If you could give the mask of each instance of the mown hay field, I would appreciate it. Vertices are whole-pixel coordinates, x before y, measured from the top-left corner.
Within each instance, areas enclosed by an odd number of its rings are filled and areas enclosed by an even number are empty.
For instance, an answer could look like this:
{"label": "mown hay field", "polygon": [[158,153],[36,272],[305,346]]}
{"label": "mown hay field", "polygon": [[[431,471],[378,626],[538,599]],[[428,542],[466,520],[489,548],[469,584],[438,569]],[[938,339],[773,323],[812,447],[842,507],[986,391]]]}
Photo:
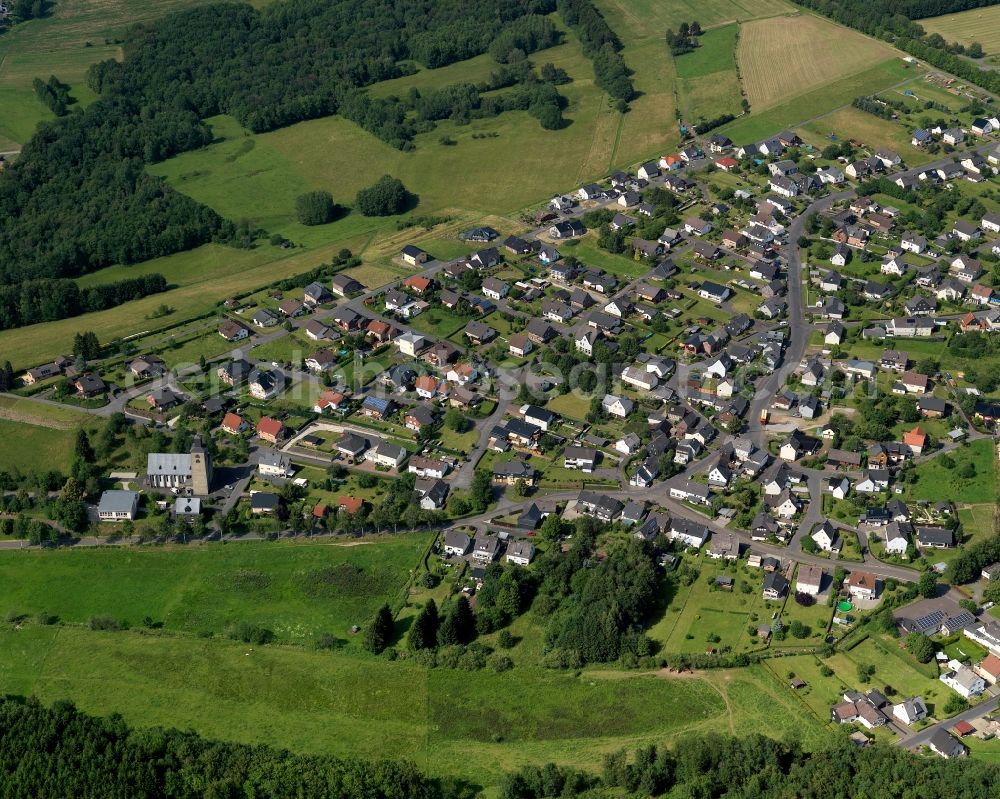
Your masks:
{"label": "mown hay field", "polygon": [[963,12],[918,20],[919,24],[929,33],[938,33],[950,42],[956,42],[967,46],[973,42],[979,42],[987,54],[994,55],[1000,52],[1000,6],[972,9]]}
{"label": "mown hay field", "polygon": [[784,0],[597,0],[597,5],[605,15],[612,27],[622,39],[655,37],[662,42],[664,32],[669,28],[676,30],[680,23],[698,21],[703,29],[729,22],[763,18],[794,11],[796,7]]}
{"label": "mown hay field", "polygon": [[893,57],[895,52],[888,45],[812,15],[797,15],[754,21],[742,25],[737,53],[741,76],[753,112],[779,104],[792,96],[803,94],[824,85],[837,83],[841,78],[863,71]]}

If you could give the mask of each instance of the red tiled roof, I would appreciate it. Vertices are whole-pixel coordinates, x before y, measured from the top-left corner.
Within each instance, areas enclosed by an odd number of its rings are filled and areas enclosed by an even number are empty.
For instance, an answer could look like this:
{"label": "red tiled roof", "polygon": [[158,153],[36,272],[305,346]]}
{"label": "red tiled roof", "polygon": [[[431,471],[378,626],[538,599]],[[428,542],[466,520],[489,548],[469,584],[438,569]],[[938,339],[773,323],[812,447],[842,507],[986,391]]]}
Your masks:
{"label": "red tiled roof", "polygon": [[230,412],[225,415],[222,423],[222,427],[227,430],[236,431],[242,426],[243,422],[242,417],[235,413]]}
{"label": "red tiled roof", "polygon": [[278,420],[268,417],[261,417],[256,427],[257,433],[263,435],[269,435],[274,437],[278,436],[283,428],[282,423]]}
{"label": "red tiled roof", "polygon": [[361,510],[363,503],[363,499],[350,496],[343,496],[338,499],[339,507],[344,509],[347,513],[352,514],[356,513]]}

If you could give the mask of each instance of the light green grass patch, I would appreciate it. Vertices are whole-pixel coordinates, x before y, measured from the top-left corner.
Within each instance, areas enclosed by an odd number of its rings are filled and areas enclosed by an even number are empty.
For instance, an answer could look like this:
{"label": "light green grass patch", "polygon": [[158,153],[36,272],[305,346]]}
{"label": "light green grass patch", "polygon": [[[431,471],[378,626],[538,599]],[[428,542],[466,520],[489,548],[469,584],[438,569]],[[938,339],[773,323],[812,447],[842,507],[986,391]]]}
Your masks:
{"label": "light green grass patch", "polygon": [[546,408],[566,417],[580,421],[584,421],[589,411],[591,398],[572,392],[565,394],[553,396],[546,404]]}
{"label": "light green grass patch", "polygon": [[[105,715],[117,711],[131,724],[192,728],[209,737],[273,745],[298,751],[364,757],[391,756],[410,758],[435,775],[461,776],[487,787],[495,785],[502,773],[524,762],[549,761],[579,767],[592,766],[604,753],[626,746],[658,742],[693,728],[706,728],[721,716],[725,708],[721,695],[702,680],[584,672],[581,676],[526,668],[507,673],[430,671],[406,662],[274,646],[262,647],[224,641],[151,635],[94,633],[82,629],[28,626],[18,630],[0,627],[0,690],[37,695],[46,702],[69,697],[84,711]],[[127,685],[129,690],[109,691],[108,684]]]}
{"label": "light green grass patch", "polygon": [[[965,445],[950,453],[956,467],[949,469],[941,464],[940,458],[933,458],[917,465],[914,470],[917,477],[916,481],[906,485],[906,497],[911,500],[921,499],[933,502],[948,500],[959,503],[979,504],[993,502],[996,497],[996,466],[992,440],[982,439]],[[975,476],[970,478],[958,477],[961,470],[965,464],[971,464],[975,469]]]}
{"label": "light green grass patch", "polygon": [[346,639],[351,624],[363,624],[383,602],[396,603],[412,569],[417,568],[430,539],[427,534],[402,534],[397,537],[369,539],[354,547],[332,544],[239,543],[172,549],[101,549],[46,552],[14,552],[0,560],[1,585],[0,604],[4,612],[51,613],[68,622],[85,623],[93,616],[111,616],[137,627],[147,615],[170,630],[221,635],[228,625],[244,620],[272,629],[280,640],[306,643],[325,631]]}
{"label": "light green grass patch", "polygon": [[735,55],[736,44],[739,33],[739,25],[730,24],[707,31],[698,39],[700,46],[692,52],[675,57],[679,104],[682,116],[687,121],[693,122],[699,119],[712,119],[723,114],[738,115],[741,111],[741,93]]}
{"label": "light green grass patch", "polygon": [[749,117],[731,123],[720,130],[736,142],[748,142],[758,140],[788,127],[798,126],[832,110],[848,105],[859,95],[875,93],[914,75],[914,71],[898,58],[894,58],[831,84],[797,96],[758,114],[751,113]]}

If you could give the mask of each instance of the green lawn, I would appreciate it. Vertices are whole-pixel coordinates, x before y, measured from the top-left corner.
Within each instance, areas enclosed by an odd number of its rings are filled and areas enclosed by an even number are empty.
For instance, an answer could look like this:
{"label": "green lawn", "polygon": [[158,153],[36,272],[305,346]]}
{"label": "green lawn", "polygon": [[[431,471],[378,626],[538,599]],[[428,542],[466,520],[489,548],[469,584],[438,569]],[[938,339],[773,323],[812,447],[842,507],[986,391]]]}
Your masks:
{"label": "green lawn", "polygon": [[[756,638],[748,633],[748,625],[768,622],[771,612],[780,608],[780,603],[767,603],[763,600],[760,589],[761,572],[733,564],[713,561],[705,555],[693,556],[690,562],[701,571],[698,578],[688,591],[681,589],[667,610],[667,617],[678,611],[675,622],[666,630],[668,636],[663,643],[667,652],[702,652],[709,648],[728,646],[740,650],[757,648],[761,645]],[[717,574],[735,577],[736,585],[732,591],[713,590],[709,583]],[[741,584],[750,586],[749,594],[741,590]],[[712,635],[720,637],[720,641],[709,640]]]}
{"label": "green lawn", "polygon": [[596,233],[583,239],[569,252],[588,266],[601,269],[620,278],[630,279],[647,273],[653,266],[649,261],[643,260],[638,261],[631,257],[611,253],[596,246]]}
{"label": "green lawn", "polygon": [[[981,439],[961,447],[949,454],[956,465],[952,470],[942,466],[940,458],[933,458],[915,467],[917,481],[906,485],[906,497],[911,500],[921,499],[934,502],[948,500],[958,503],[980,504],[994,501],[997,495],[995,458],[992,442],[987,439]],[[959,477],[961,469],[969,463],[975,468],[975,476],[971,478]]]}
{"label": "green lawn", "polygon": [[234,349],[234,343],[228,341],[218,334],[216,327],[214,325],[203,334],[188,340],[175,347],[169,347],[161,351],[161,356],[170,368],[177,368],[186,365],[199,363],[200,358],[212,359]]}
{"label": "green lawn", "polygon": [[99,421],[92,416],[72,408],[37,403],[30,400],[3,396],[0,400],[0,438],[5,444],[0,450],[0,471],[29,471],[67,468],[72,459],[77,428],[83,426],[92,431],[99,427]]}
{"label": "green lawn", "polygon": [[256,542],[164,549],[125,549],[11,553],[0,560],[0,616],[12,611],[31,613],[47,612],[69,622],[85,623],[93,616],[108,615],[137,627],[147,615],[171,631],[222,634],[227,626],[237,621],[255,622],[273,630],[280,641],[309,642],[324,631],[345,639],[352,624],[363,624],[383,602],[397,603],[411,570],[416,568],[429,542],[428,534],[409,534],[390,538],[370,539],[359,545],[262,543]]}
{"label": "green lawn", "polygon": [[65,430],[11,421],[0,417],[0,440],[4,441],[5,445],[0,452],[0,471],[10,472],[17,470],[23,472],[35,470],[47,470],[51,468],[65,468],[72,460],[74,448],[75,434],[72,430]]}
{"label": "green lawn", "polygon": [[680,111],[684,120],[693,123],[701,119],[712,119],[724,114],[740,115],[742,97],[736,61],[735,51],[739,30],[738,24],[729,24],[707,31],[699,39],[699,47],[690,53],[675,57]]}
{"label": "green lawn", "polygon": [[589,410],[591,399],[575,392],[571,392],[566,394],[553,396],[546,404],[546,408],[566,417],[580,421],[584,421]]}
{"label": "green lawn", "polygon": [[439,337],[447,338],[463,330],[471,319],[476,318],[478,314],[460,314],[439,305],[434,304],[423,312],[409,321],[409,325],[418,331],[430,334]]}

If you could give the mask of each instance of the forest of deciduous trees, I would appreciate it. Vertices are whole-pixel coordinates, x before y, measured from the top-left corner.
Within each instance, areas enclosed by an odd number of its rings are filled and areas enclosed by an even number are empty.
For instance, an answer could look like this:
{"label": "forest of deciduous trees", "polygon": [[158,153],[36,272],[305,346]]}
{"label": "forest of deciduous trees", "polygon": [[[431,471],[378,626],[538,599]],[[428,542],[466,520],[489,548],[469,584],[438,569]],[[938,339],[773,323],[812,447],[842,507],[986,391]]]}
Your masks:
{"label": "forest of deciduous trees", "polygon": [[596,84],[614,98],[625,104],[635,96],[635,90],[627,68],[621,55],[622,43],[601,14],[590,0],[559,0],[558,7],[563,19],[579,36],[584,54],[593,62]]}
{"label": "forest of deciduous trees", "polygon": [[59,702],[47,708],[34,701],[0,701],[0,797],[132,797],[184,799],[234,799],[238,797],[373,799],[433,799],[446,796],[445,788],[421,774],[411,762],[386,760],[345,760],[327,756],[298,755],[265,746],[209,741],[193,733],[159,729],[133,730],[118,717],[100,718],[86,715],[67,702]]}
{"label": "forest of deciduous trees", "polygon": [[109,309],[129,301],[165,291],[168,286],[166,279],[160,274],[155,273],[82,289],[74,281],[67,279],[26,280],[12,285],[0,285],[0,331],[41,322],[53,321],[91,312]]}
{"label": "forest of deciduous trees", "polygon": [[[118,716],[103,718],[86,715],[66,701],[46,707],[33,700],[0,700],[0,797],[144,797],[148,799],[236,799],[266,796],[277,799],[470,799],[480,787],[459,781],[430,779],[408,761],[345,759],[324,755],[300,755],[266,746],[207,740],[194,733],[162,728],[133,729]],[[808,751],[800,745],[745,731],[739,737],[710,732],[678,736],[671,748],[648,746],[604,755],[602,766],[586,771],[549,764],[526,766],[500,780],[499,799],[647,797],[669,796],[705,799],[756,799],[870,797],[991,799],[1000,793],[1000,768],[980,760],[924,757],[880,743],[862,749],[838,733],[820,751]]]}

